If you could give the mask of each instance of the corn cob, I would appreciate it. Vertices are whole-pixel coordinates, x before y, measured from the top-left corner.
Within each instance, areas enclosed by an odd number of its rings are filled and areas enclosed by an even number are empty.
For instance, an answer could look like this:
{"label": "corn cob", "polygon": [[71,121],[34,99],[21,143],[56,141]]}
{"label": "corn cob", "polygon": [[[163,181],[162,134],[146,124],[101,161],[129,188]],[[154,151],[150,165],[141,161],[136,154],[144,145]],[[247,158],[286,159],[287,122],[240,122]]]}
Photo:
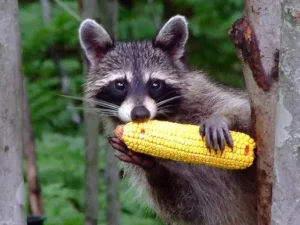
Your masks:
{"label": "corn cob", "polygon": [[142,123],[130,122],[124,125],[118,125],[115,131],[115,135],[126,144],[128,148],[136,152],[142,153],[153,156],[172,160],[195,164],[199,164],[226,169],[244,169],[252,165],[254,160],[254,150],[256,145],[253,139],[249,136],[243,133],[230,131],[234,144],[233,149],[226,145],[222,154],[220,150],[216,151],[209,151],[205,144],[205,138],[203,140],[199,133],[199,126],[186,124],[182,124],[164,121],[151,120]]}

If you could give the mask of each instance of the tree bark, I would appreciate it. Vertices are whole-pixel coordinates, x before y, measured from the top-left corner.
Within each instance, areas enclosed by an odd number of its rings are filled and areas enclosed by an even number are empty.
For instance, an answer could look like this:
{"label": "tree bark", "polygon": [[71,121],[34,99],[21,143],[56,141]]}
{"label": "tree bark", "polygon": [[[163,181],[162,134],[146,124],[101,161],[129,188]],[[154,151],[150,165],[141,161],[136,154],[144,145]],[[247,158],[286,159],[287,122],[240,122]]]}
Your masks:
{"label": "tree bark", "polygon": [[246,84],[251,100],[251,104],[253,119],[254,136],[257,144],[257,168],[258,190],[257,207],[258,205],[258,224],[263,225],[267,225],[271,224],[271,208],[272,194],[273,172],[273,154],[275,146],[275,128],[278,79],[278,54],[280,43],[280,5],[279,1],[267,0],[245,0],[244,17],[235,22],[230,32],[230,36],[236,48],[238,56],[242,62],[243,66],[243,72]]}
{"label": "tree bark", "polygon": [[274,180],[273,193],[272,216],[272,225],[298,225],[300,221],[300,178],[299,174],[300,168],[300,156],[299,158],[300,144],[300,107],[299,103],[300,99],[300,14],[300,4],[299,0],[281,0],[282,7],[281,34],[280,63],[280,77],[278,93],[279,99],[277,104],[276,135],[274,159]]}
{"label": "tree bark", "polygon": [[[85,215],[85,225],[97,225],[98,219],[98,212],[99,208],[98,199],[98,167],[99,163],[98,156],[98,145],[99,123],[99,116],[96,115],[89,112],[89,105],[84,101],[84,106],[87,110],[84,111],[84,126],[85,148],[85,188],[84,193]],[[92,18],[96,20],[99,18],[99,9],[97,0],[83,0],[81,6],[82,4],[82,15],[83,19],[88,18]],[[88,70],[88,66],[87,61],[85,57],[83,57],[84,65],[84,74],[88,75],[87,74]]]}
{"label": "tree bark", "polygon": [[106,151],[106,159],[105,157],[106,165],[105,169],[106,189],[106,195],[107,201],[106,199],[107,204],[106,215],[107,225],[119,225],[120,223],[120,215],[119,194],[119,173],[118,162],[116,158],[113,153],[114,153],[114,149],[113,151],[110,146],[107,146]]}
{"label": "tree bark", "polygon": [[43,16],[43,20],[45,24],[49,24],[51,17],[51,5],[49,0],[39,0],[41,1]]}
{"label": "tree bark", "polygon": [[[118,160],[114,155],[114,151],[110,145],[106,145],[106,156],[105,160],[106,164],[105,170],[106,186],[106,194],[107,202],[106,215],[107,225],[120,225],[120,217],[119,194],[119,175]],[[118,38],[118,0],[107,0],[103,2],[103,16],[104,22],[103,20],[104,25],[108,32],[112,35],[114,39]],[[105,125],[107,130],[112,131],[113,129],[112,124],[108,121],[103,120],[103,125]]]}
{"label": "tree bark", "polygon": [[18,7],[18,0],[0,0],[0,16],[1,20],[0,25],[0,188],[1,192],[0,197],[0,225],[25,225],[24,208],[24,186],[22,168],[23,144],[23,107],[22,94],[23,86],[21,72],[20,27],[19,29]]}
{"label": "tree bark", "polygon": [[38,172],[36,160],[36,153],[35,140],[30,118],[30,114],[28,98],[27,87],[26,82],[22,82],[24,83],[23,88],[24,113],[24,144],[25,154],[27,161],[27,181],[28,185],[29,205],[29,211],[31,215],[36,216],[43,216],[44,213],[42,197],[41,193],[41,189],[38,176]]}

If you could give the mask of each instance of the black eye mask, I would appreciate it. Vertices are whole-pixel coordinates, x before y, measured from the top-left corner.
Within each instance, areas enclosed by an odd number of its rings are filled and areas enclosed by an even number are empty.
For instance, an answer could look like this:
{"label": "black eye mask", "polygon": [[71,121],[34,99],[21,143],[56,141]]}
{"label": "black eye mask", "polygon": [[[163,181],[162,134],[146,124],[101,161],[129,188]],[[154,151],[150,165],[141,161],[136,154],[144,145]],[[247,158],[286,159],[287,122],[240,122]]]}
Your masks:
{"label": "black eye mask", "polygon": [[[126,80],[124,79],[120,79],[112,81],[105,87],[104,87],[100,90],[97,93],[94,97],[96,100],[100,100],[120,106],[125,99],[127,95],[128,91],[128,84]],[[99,106],[98,104],[97,108],[106,108],[103,106]]]}
{"label": "black eye mask", "polygon": [[162,98],[162,95],[165,91],[167,87],[165,83],[165,81],[157,79],[154,79],[148,82],[148,88],[150,96],[155,100],[158,100],[161,96]]}
{"label": "black eye mask", "polygon": [[174,98],[174,99],[167,102],[161,105],[161,106],[172,105],[178,105],[180,101],[180,98],[176,98],[177,96],[181,96],[180,92],[178,88],[175,88],[170,85],[166,84],[166,82],[162,80],[157,79],[153,79],[148,82],[148,88],[150,97],[154,99],[158,104],[165,100],[167,101],[169,99]]}

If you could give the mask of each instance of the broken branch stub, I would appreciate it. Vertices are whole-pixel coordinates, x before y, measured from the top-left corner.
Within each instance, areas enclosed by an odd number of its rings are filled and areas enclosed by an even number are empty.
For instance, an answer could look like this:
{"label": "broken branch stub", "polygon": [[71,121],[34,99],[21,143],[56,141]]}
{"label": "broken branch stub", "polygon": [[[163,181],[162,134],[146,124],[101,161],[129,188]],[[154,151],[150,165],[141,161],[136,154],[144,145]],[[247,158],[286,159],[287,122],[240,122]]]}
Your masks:
{"label": "broken branch stub", "polygon": [[243,63],[246,63],[250,68],[253,74],[253,77],[258,87],[265,91],[269,91],[272,84],[274,80],[277,81],[278,79],[279,52],[277,50],[274,55],[274,66],[272,70],[271,69],[271,74],[266,74],[262,64],[260,51],[257,38],[253,29],[251,25],[245,17],[238,20],[233,24],[232,28],[229,33],[229,35],[236,48],[239,49],[241,54]]}

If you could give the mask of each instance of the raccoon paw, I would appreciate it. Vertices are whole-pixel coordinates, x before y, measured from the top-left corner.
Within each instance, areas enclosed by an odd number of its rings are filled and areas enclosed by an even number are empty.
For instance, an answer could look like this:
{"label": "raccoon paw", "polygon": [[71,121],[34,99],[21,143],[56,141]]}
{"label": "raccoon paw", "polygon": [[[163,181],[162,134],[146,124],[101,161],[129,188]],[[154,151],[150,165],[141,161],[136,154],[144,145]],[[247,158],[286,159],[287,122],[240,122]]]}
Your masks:
{"label": "raccoon paw", "polygon": [[212,147],[215,151],[216,153],[218,149],[220,149],[222,153],[223,152],[225,148],[225,142],[227,143],[229,147],[233,148],[233,143],[231,135],[228,126],[227,122],[224,116],[220,115],[213,115],[210,117],[201,124],[200,129],[200,133],[202,137],[205,137],[206,145],[209,149],[210,151]]}
{"label": "raccoon paw", "polygon": [[116,150],[122,153],[121,155],[116,155],[116,157],[120,160],[124,162],[133,164],[141,167],[146,170],[152,169],[155,165],[155,161],[153,157],[143,154],[135,152],[131,151],[133,150],[128,149],[124,142],[115,137],[109,137],[108,140],[111,146]]}

